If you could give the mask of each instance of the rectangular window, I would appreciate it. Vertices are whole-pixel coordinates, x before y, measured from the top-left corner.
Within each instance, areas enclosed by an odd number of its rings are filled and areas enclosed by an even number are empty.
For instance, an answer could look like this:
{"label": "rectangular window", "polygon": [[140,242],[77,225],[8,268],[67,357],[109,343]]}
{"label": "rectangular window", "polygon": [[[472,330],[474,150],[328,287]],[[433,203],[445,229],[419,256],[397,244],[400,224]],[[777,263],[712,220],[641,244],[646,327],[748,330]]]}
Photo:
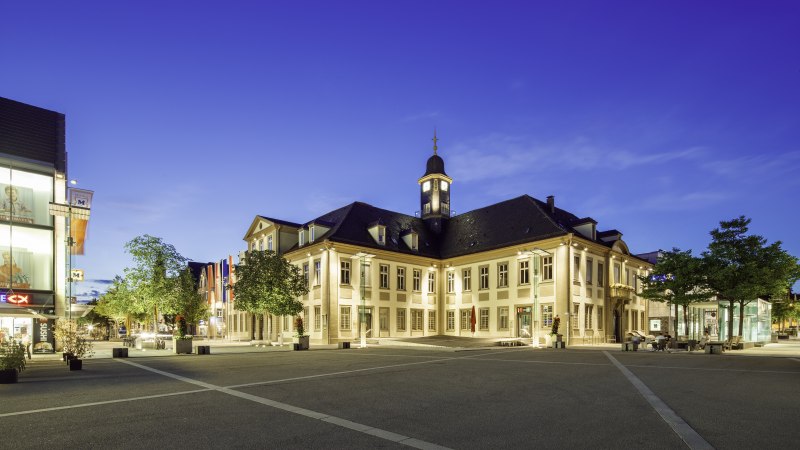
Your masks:
{"label": "rectangular window", "polygon": [[390,308],[380,308],[379,313],[379,327],[381,331],[389,331],[389,316]]}
{"label": "rectangular window", "polygon": [[314,286],[319,286],[321,282],[321,264],[320,260],[316,259],[318,260],[314,260]]}
{"label": "rectangular window", "polygon": [[418,248],[418,235],[415,233],[411,235],[411,246],[412,250],[417,250]]}
{"label": "rectangular window", "polygon": [[453,310],[448,310],[447,313],[447,331],[454,331],[455,329],[455,311]]}
{"label": "rectangular window", "polygon": [[489,288],[489,266],[481,266],[479,269],[479,289],[484,290]]}
{"label": "rectangular window", "polygon": [[341,284],[349,285],[351,282],[350,278],[351,270],[351,265],[350,261],[341,261],[340,280]]}
{"label": "rectangular window", "polygon": [[580,304],[578,303],[573,303],[573,313],[571,317],[571,327],[574,329],[578,329],[578,324],[579,324],[578,320],[579,318]]}
{"label": "rectangular window", "polygon": [[580,278],[581,261],[581,257],[579,256],[574,256],[573,280],[575,282],[579,282]]}
{"label": "rectangular window", "polygon": [[303,310],[303,323],[304,327],[307,331],[310,324],[309,319],[310,321],[309,314],[309,307],[305,306]]}
{"label": "rectangular window", "polygon": [[321,331],[321,307],[319,306],[315,306],[314,309],[314,330],[317,331]]}
{"label": "rectangular window", "polygon": [[[53,177],[20,170],[12,170],[7,166],[0,169],[0,194],[4,196],[3,206],[0,210],[0,221],[7,223],[13,221],[16,230],[16,226],[34,225],[53,226],[53,217],[50,213],[49,205],[53,198]],[[87,198],[75,190],[72,194],[69,203],[74,206],[88,207]]]}
{"label": "rectangular window", "polygon": [[436,311],[432,310],[428,311],[428,330],[431,331],[435,331],[437,330],[436,321]]}
{"label": "rectangular window", "polygon": [[585,309],[585,329],[594,329],[592,321],[593,317],[592,318],[593,312],[593,305],[586,304]]}
{"label": "rectangular window", "polygon": [[602,331],[603,327],[603,322],[604,318],[603,313],[603,309],[600,305],[597,308],[597,329]]}
{"label": "rectangular window", "polygon": [[548,281],[553,279],[553,256],[546,256],[541,258],[541,266],[542,280]]}
{"label": "rectangular window", "polygon": [[613,269],[614,283],[619,284],[621,283],[621,269],[620,264],[616,263],[618,264],[614,264]]}
{"label": "rectangular window", "polygon": [[489,331],[489,308],[480,308],[479,313],[479,330]]}
{"label": "rectangular window", "polygon": [[411,331],[423,331],[423,326],[424,322],[423,317],[423,310],[419,309],[411,309]]}
{"label": "rectangular window", "polygon": [[379,226],[377,232],[378,230],[378,243],[382,245],[385,244],[385,227],[381,226]]}
{"label": "rectangular window", "polygon": [[406,271],[405,267],[397,267],[397,290],[399,290],[403,291],[406,289],[405,282],[405,271]]}
{"label": "rectangular window", "polygon": [[367,287],[371,287],[371,263],[367,262],[360,263],[361,269],[361,282],[363,286]]}
{"label": "rectangular window", "polygon": [[448,271],[447,274],[447,293],[452,293],[454,292],[455,280],[455,275],[453,271]]}
{"label": "rectangular window", "polygon": [[389,289],[389,265],[381,264],[379,268],[380,272],[380,289]]}
{"label": "rectangular window", "polygon": [[273,245],[273,236],[271,235],[267,237],[267,249],[268,251],[272,251],[274,250]]}
{"label": "rectangular window", "polygon": [[431,204],[432,203],[428,202],[424,204],[424,214],[425,212],[427,214],[431,212]]}
{"label": "rectangular window", "polygon": [[340,306],[340,329],[346,331],[351,329],[351,306]]}
{"label": "rectangular window", "polygon": [[598,261],[597,280],[597,286],[599,287],[603,287],[604,285],[604,278],[605,274],[604,269],[604,264],[599,262]]}
{"label": "rectangular window", "polygon": [[519,273],[518,284],[525,285],[530,283],[529,278],[529,259],[519,261]]}
{"label": "rectangular window", "polygon": [[541,305],[542,328],[551,328],[553,325],[553,321],[554,317],[553,312],[554,307],[551,303],[547,305]]}
{"label": "rectangular window", "polygon": [[593,260],[591,259],[587,259],[586,270],[586,284],[588,285],[592,285],[593,283]]}
{"label": "rectangular window", "polygon": [[508,287],[508,262],[501,262],[503,263],[498,263],[497,267],[498,271],[498,281],[497,288],[503,288]]}
{"label": "rectangular window", "polygon": [[640,312],[640,328],[644,328],[646,322],[645,321],[645,314],[642,310],[642,312]]}
{"label": "rectangular window", "polygon": [[406,310],[404,309],[398,309],[397,312],[397,331],[406,331],[407,326],[406,321]]}
{"label": "rectangular window", "polygon": [[460,312],[461,316],[460,319],[461,331],[471,331],[471,309],[462,309]]}
{"label": "rectangular window", "polygon": [[303,246],[305,243],[305,230],[300,230],[299,233],[299,246]]}
{"label": "rectangular window", "polygon": [[307,263],[303,263],[303,278],[306,286],[308,287],[309,285],[309,264]]}
{"label": "rectangular window", "polygon": [[263,239],[262,239],[258,241],[258,247],[259,251],[263,251],[264,249],[264,244]]}
{"label": "rectangular window", "polygon": [[313,225],[312,224],[309,228],[309,242],[312,243],[314,242],[315,238],[315,228],[317,228]]}
{"label": "rectangular window", "polygon": [[413,269],[413,291],[420,292],[421,290],[421,270],[417,269]]}
{"label": "rectangular window", "polygon": [[471,269],[464,269],[462,273],[462,285],[463,283],[462,290],[465,291],[470,291],[471,289]]}
{"label": "rectangular window", "polygon": [[287,331],[291,330],[290,325],[290,316],[283,316],[283,331]]}
{"label": "rectangular window", "polygon": [[[54,234],[52,229],[36,229],[23,225],[16,224],[16,211],[14,217],[13,233],[10,225],[6,224],[0,225],[0,249],[5,253],[3,262],[5,269],[0,271],[0,275],[3,279],[0,284],[4,291],[9,288],[26,290],[30,289],[47,290],[53,289],[53,255],[54,247],[53,240]],[[10,339],[14,335],[14,330],[9,321],[3,325],[8,327],[6,336]],[[10,292],[2,292],[6,297]],[[22,306],[27,306],[23,302]]]}
{"label": "rectangular window", "polygon": [[431,271],[428,276],[428,293],[430,294],[434,294],[436,293],[435,284],[435,272]]}
{"label": "rectangular window", "polygon": [[498,330],[508,330],[509,326],[509,307],[498,307]]}

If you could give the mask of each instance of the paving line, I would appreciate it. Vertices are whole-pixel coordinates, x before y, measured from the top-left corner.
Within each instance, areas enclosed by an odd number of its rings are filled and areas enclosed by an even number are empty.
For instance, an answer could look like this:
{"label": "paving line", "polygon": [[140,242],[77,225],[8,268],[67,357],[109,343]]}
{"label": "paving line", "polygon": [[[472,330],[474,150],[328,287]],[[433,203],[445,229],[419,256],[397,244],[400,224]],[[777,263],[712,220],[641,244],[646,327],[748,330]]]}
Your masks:
{"label": "paving line", "polygon": [[625,366],[623,365],[607,351],[602,351],[608,358],[623,374],[663,419],[684,442],[691,450],[714,449],[714,447],[710,444],[658,397],[637,377]]}
{"label": "paving line", "polygon": [[[647,368],[660,370],[664,369],[683,370],[710,371],[735,372],[750,373],[782,374],[798,374],[798,371],[787,371],[765,370],[736,369],[722,368],[707,368],[691,367],[669,366],[634,365],[630,364],[625,367]],[[800,361],[800,358],[795,360]]]}
{"label": "paving line", "polygon": [[198,389],[196,390],[185,391],[163,394],[159,394],[121,399],[112,400],[88,403],[56,407],[38,409],[6,413],[0,413],[0,418],[7,417],[31,414],[48,412],[95,406],[152,399],[173,396],[212,391],[212,389]]}
{"label": "paving line", "polygon": [[[302,408],[235,390],[229,387],[223,387],[204,382],[125,360],[119,359],[119,362],[168,377],[240,398],[248,400],[285,411],[321,421],[393,442],[424,450],[449,450],[449,448],[428,442],[358,423],[334,416]],[[411,363],[405,365],[418,364],[422,363]]]}

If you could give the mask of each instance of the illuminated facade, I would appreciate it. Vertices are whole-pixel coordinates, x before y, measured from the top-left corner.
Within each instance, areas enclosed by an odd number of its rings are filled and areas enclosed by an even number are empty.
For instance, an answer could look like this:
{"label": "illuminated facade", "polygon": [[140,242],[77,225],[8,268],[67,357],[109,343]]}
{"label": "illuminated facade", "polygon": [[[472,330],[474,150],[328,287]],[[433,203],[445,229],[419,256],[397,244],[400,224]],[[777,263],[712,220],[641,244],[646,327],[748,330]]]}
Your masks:
{"label": "illuminated facade", "polygon": [[[580,218],[555,206],[554,197],[541,201],[526,195],[455,216],[451,210],[452,179],[447,175],[434,138],[434,154],[428,159],[424,175],[420,179],[420,215],[407,215],[356,202],[302,224],[261,216],[255,217],[244,237],[249,250],[275,250],[300,268],[309,285],[309,294],[303,297],[305,324],[313,342],[325,343],[358,340],[364,332],[367,338],[443,335],[520,339],[549,346],[554,318],[560,318],[559,332],[568,343],[597,343],[620,339],[630,330],[646,331],[647,303],[637,296],[637,277],[652,268],[651,264],[632,255],[617,230],[597,231],[594,219]],[[292,337],[292,319],[271,317],[270,339]],[[246,327],[234,330],[243,340],[249,336]]]}
{"label": "illuminated facade", "polygon": [[0,339],[14,339],[31,343],[33,352],[42,353],[55,351],[52,331],[55,318],[65,316],[67,301],[65,296],[67,251],[65,247],[65,218],[51,215],[51,203],[65,203],[66,183],[65,119],[64,115],[0,97],[0,259]]}

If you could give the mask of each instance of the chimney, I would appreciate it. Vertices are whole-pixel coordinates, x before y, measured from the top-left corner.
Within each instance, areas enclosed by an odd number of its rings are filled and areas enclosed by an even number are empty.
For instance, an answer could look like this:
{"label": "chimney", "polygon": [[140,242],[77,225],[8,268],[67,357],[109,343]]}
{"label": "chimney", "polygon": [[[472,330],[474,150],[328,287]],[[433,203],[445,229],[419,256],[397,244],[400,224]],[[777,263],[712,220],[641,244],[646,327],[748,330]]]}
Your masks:
{"label": "chimney", "polygon": [[547,196],[547,204],[549,208],[551,214],[554,214],[555,210],[554,200],[554,196],[550,195],[551,196]]}

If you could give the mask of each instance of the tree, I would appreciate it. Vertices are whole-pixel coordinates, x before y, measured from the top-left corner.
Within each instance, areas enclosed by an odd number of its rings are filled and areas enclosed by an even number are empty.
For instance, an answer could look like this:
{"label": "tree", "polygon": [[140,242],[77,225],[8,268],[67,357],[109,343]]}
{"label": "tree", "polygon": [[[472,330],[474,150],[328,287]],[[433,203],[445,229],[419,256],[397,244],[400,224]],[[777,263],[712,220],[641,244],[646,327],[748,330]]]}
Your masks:
{"label": "tree", "polygon": [[[273,251],[260,251],[252,250],[245,253],[244,263],[236,266],[236,282],[231,287],[236,298],[236,309],[253,314],[251,339],[255,339],[256,315],[262,315],[268,313],[278,316],[293,316],[303,310],[302,302],[296,298],[308,293],[308,286],[299,268],[293,265],[287,260]],[[259,328],[259,339],[263,339],[263,323]]]}
{"label": "tree", "polygon": [[728,339],[733,338],[733,314],[736,303],[739,307],[738,337],[743,335],[743,318],[745,306],[760,297],[783,298],[790,288],[800,277],[800,267],[797,259],[783,250],[779,241],[769,245],[764,237],[757,235],[747,235],[751,219],[741,216],[733,220],[720,222],[720,227],[710,231],[712,241],[703,255],[706,265],[706,274],[708,283],[719,299],[729,303]]}
{"label": "tree", "polygon": [[[707,300],[710,296],[702,269],[702,262],[699,258],[692,256],[692,250],[682,251],[676,247],[670,251],[662,252],[650,276],[639,276],[642,286],[641,297],[651,300],[665,302],[674,306],[676,319],[678,318],[678,307],[682,307],[685,329],[685,335],[689,335],[688,322],[688,308],[691,304]],[[675,336],[680,335],[678,327],[678,319],[675,323]]]}
{"label": "tree", "polygon": [[180,274],[176,284],[175,303],[173,306],[173,311],[180,316],[185,322],[196,325],[201,320],[208,319],[209,315],[209,309],[207,303],[199,292],[197,283],[190,270],[187,266]]}
{"label": "tree", "polygon": [[796,294],[789,292],[787,296],[781,299],[772,302],[772,323],[779,325],[779,331],[785,331],[787,319],[789,322],[790,327],[793,320],[800,319],[800,300],[799,302]]}
{"label": "tree", "polygon": [[159,313],[175,313],[176,296],[177,290],[176,285],[180,273],[185,267],[187,259],[178,253],[174,246],[163,242],[161,238],[148,235],[144,235],[135,238],[125,244],[125,249],[133,258],[135,266],[125,269],[125,279],[131,290],[134,311],[146,313],[154,318],[154,331],[158,332],[158,319]]}
{"label": "tree", "polygon": [[133,295],[129,287],[124,278],[116,276],[107,292],[99,298],[93,311],[99,315],[106,317],[115,322],[118,330],[120,325],[124,323],[130,328],[130,323],[127,323],[134,314]]}

